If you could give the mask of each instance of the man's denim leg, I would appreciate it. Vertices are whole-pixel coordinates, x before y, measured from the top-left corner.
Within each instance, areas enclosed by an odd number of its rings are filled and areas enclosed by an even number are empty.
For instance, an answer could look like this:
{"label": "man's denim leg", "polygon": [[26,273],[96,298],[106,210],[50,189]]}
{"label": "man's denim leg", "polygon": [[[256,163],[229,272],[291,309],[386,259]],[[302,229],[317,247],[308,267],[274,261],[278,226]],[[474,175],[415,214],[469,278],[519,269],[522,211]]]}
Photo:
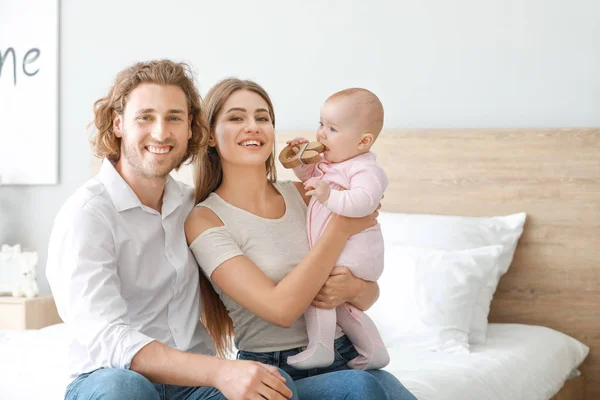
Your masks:
{"label": "man's denim leg", "polygon": [[66,391],[65,400],[120,400],[124,399],[133,400],[160,400],[159,394],[154,384],[140,374],[131,370],[111,368],[109,369],[100,369],[80,376],[69,385]]}

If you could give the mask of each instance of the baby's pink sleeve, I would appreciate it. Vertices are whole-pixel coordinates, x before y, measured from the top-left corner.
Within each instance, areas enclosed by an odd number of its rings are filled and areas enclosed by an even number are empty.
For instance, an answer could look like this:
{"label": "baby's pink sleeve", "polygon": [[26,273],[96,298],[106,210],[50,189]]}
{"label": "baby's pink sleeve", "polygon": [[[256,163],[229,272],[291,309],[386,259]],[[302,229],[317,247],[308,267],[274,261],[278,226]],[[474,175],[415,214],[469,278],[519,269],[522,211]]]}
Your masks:
{"label": "baby's pink sleeve", "polygon": [[331,190],[330,196],[326,203],[326,207],[332,212],[344,216],[357,218],[366,216],[374,212],[377,208],[388,185],[388,179],[386,173],[381,167],[374,163],[362,163],[352,167],[350,173],[350,188],[347,190]]}
{"label": "baby's pink sleeve", "polygon": [[294,168],[293,167],[293,171],[296,176],[301,182],[305,182],[306,181],[312,177],[315,169],[316,164],[305,164]]}

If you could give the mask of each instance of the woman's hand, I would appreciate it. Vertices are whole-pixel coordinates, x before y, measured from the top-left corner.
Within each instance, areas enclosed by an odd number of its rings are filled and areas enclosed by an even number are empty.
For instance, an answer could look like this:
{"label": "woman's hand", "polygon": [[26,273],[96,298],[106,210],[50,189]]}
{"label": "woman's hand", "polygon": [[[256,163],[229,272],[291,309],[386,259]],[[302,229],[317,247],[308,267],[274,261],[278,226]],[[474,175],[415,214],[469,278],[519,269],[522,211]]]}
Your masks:
{"label": "woman's hand", "polygon": [[374,226],[378,224],[377,218],[379,214],[378,210],[382,207],[380,203],[375,212],[367,216],[360,218],[356,218],[346,217],[333,213],[329,224],[334,224],[336,230],[341,232],[349,237]]}
{"label": "woman's hand", "polygon": [[339,266],[335,266],[329,277],[313,301],[311,305],[318,308],[327,309],[333,309],[342,304],[347,302],[352,303],[362,294],[365,289],[367,282],[354,276],[347,267]]}

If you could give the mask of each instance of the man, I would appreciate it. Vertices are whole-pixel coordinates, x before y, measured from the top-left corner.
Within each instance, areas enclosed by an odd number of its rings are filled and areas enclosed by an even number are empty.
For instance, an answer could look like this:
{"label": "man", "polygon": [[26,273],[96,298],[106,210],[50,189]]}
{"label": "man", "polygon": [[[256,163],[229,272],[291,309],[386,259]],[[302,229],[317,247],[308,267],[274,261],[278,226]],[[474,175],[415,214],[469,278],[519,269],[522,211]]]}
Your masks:
{"label": "man", "polygon": [[197,265],[186,244],[184,222],[194,204],[193,189],[170,178],[169,173],[207,147],[207,131],[200,107],[200,98],[187,65],[164,60],[136,64],[120,72],[108,95],[96,102],[94,123],[98,131],[92,145],[97,156],[104,158],[100,173],[71,196],[57,215],[49,243],[47,275],[60,315],[74,337],[69,352],[70,372],[73,379],[66,392],[66,399],[251,399],[260,398],[275,399],[296,398],[294,384],[288,375],[274,367],[252,362],[220,359],[214,356],[214,345],[200,322],[199,278]]}

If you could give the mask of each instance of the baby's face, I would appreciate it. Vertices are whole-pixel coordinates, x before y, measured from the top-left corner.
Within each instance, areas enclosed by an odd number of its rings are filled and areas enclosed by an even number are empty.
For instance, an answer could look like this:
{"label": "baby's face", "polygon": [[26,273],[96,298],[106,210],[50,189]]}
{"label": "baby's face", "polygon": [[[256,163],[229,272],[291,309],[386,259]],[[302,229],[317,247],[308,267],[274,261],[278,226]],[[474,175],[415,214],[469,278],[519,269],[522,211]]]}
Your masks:
{"label": "baby's face", "polygon": [[325,145],[327,149],[323,154],[326,160],[332,162],[342,162],[363,153],[359,148],[362,133],[359,129],[360,124],[356,123],[357,116],[352,113],[353,108],[350,99],[332,99],[323,104],[321,109],[319,126],[317,132],[317,140]]}

